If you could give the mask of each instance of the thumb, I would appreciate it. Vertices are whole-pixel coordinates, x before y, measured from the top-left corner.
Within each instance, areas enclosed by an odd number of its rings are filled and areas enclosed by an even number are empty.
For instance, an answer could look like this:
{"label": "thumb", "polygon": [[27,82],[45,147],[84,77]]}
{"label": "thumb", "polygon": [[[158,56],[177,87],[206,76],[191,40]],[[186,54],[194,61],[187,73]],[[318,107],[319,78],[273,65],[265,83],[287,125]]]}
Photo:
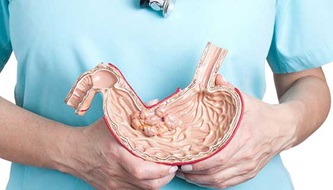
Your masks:
{"label": "thumb", "polygon": [[167,165],[146,161],[141,158],[131,155],[131,153],[124,149],[120,150],[122,151],[119,151],[120,158],[119,162],[122,166],[129,174],[133,175],[139,179],[145,180],[156,179],[162,178],[175,173],[178,169],[178,167],[176,166]]}
{"label": "thumb", "polygon": [[222,75],[218,74],[215,79],[215,85],[220,86],[234,86],[232,85],[226,81]]}

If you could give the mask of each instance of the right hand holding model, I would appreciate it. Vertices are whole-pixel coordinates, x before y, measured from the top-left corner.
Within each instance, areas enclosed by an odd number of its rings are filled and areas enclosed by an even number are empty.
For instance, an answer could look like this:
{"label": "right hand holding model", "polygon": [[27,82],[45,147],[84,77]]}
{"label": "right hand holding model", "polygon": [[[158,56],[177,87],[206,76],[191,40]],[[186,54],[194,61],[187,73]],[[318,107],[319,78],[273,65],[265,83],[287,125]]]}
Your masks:
{"label": "right hand holding model", "polygon": [[122,189],[158,189],[171,181],[175,175],[176,170],[178,169],[177,166],[169,166],[146,161],[140,158],[134,156],[118,143],[110,133],[103,119],[101,119],[87,127],[81,128],[75,128],[75,131],[69,139],[71,145],[70,154],[66,162],[68,163],[64,171],[83,179],[90,184],[99,190]]}

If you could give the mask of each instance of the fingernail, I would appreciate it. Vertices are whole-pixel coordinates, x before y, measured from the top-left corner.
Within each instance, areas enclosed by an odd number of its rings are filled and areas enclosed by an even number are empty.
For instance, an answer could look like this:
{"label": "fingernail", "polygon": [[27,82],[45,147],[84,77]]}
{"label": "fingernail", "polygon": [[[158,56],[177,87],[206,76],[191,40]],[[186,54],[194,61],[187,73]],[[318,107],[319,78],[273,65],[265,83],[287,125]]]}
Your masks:
{"label": "fingernail", "polygon": [[178,169],[178,167],[176,166],[174,166],[169,169],[169,174],[175,173]]}
{"label": "fingernail", "polygon": [[184,171],[189,172],[193,170],[193,169],[192,165],[183,165],[182,167],[181,165],[181,170]]}

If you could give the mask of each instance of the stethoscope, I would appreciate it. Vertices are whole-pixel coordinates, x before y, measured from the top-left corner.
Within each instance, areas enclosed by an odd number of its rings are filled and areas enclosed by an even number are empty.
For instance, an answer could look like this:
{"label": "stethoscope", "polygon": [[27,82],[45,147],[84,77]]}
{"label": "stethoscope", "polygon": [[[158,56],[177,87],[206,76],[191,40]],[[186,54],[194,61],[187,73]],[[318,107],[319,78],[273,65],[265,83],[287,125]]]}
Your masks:
{"label": "stethoscope", "polygon": [[162,11],[162,13],[164,17],[168,17],[171,13],[173,10],[175,4],[175,0],[140,0],[140,7],[144,8],[145,7],[151,7],[153,10],[158,11]]}

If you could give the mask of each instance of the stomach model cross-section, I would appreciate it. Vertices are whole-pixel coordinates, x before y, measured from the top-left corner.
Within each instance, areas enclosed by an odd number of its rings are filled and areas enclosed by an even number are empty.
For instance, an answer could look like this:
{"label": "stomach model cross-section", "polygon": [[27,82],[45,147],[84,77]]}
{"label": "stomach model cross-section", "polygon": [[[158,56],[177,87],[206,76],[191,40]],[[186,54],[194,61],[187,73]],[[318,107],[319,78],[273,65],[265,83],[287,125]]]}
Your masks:
{"label": "stomach model cross-section", "polygon": [[103,96],[103,103],[104,119],[111,133],[119,142],[123,146],[134,155],[145,160],[171,165],[180,165],[194,163],[212,156],[223,149],[227,145],[234,135],[241,121],[243,113],[243,102],[241,94],[238,89],[227,83],[220,85],[215,84],[216,77],[221,64],[227,53],[226,49],[219,48],[211,43],[208,43],[200,59],[192,81],[185,89],[178,90],[166,98],[154,104],[149,106],[142,102],[135,92],[128,83],[118,68],[111,64],[106,65],[100,64],[94,68],[82,74],[77,80],[71,89],[65,100],[66,104],[76,109],[77,115],[83,115],[89,108],[92,100],[96,93],[100,92]]}

